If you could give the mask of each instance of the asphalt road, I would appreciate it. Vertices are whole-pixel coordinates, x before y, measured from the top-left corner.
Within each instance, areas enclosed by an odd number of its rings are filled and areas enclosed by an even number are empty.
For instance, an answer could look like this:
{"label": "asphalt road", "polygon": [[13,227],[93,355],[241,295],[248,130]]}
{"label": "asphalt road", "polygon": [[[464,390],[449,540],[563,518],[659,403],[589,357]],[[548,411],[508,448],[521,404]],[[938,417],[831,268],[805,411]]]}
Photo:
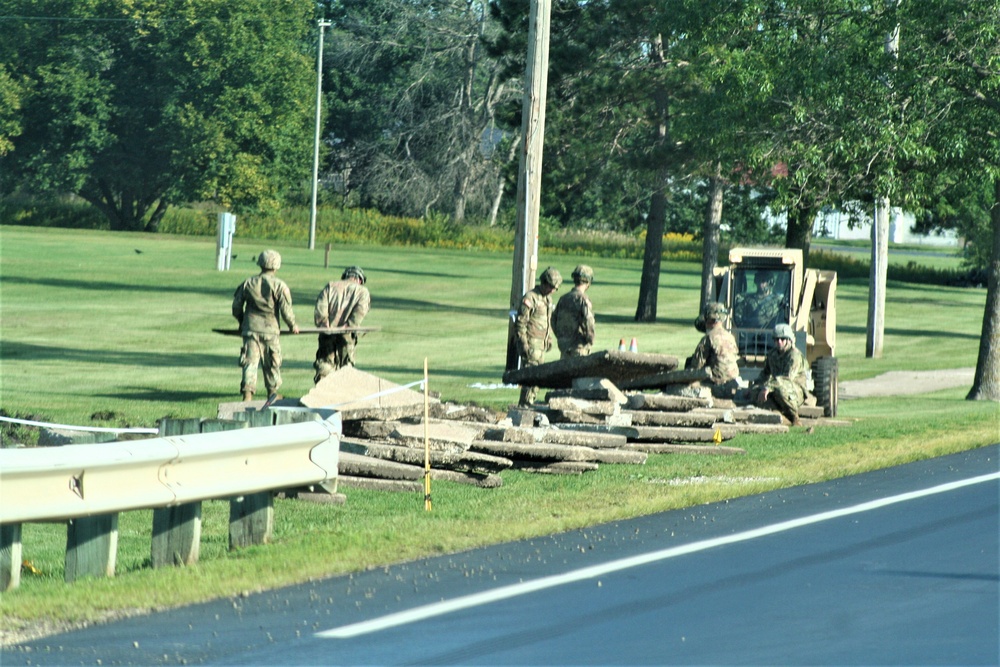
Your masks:
{"label": "asphalt road", "polygon": [[98,626],[3,650],[2,665],[99,664],[365,665],[426,664],[540,665],[743,664],[1000,665],[1000,445],[856,476],[522,542],[506,544]]}

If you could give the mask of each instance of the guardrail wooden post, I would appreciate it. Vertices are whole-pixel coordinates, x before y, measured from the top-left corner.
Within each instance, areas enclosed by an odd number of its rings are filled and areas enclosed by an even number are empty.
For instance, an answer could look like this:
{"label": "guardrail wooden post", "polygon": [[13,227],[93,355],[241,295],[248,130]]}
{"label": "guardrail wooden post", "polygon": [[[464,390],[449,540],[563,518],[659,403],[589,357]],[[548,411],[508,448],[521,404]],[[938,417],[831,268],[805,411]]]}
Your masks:
{"label": "guardrail wooden post", "polygon": [[[273,535],[273,492],[269,490],[236,497],[230,500],[229,549],[233,550],[248,546],[267,543]],[[204,432],[214,432],[239,429],[258,424],[270,426],[274,420],[274,415],[268,410],[245,413],[251,417],[248,421],[225,420],[207,420],[201,424]]]}
{"label": "guardrail wooden post", "polygon": [[[177,565],[189,565],[198,561],[200,553],[200,541],[202,517],[202,503],[199,501],[153,510],[153,519],[151,549],[151,568]],[[194,434],[201,432],[201,419],[163,419],[159,428],[161,436]]]}
{"label": "guardrail wooden post", "polygon": [[22,560],[21,523],[11,524],[0,525],[0,591],[13,590],[19,586]]}
{"label": "guardrail wooden post", "polygon": [[84,576],[104,577],[113,577],[115,572],[118,536],[118,513],[70,519],[67,526],[67,534],[64,579],[68,584]]}

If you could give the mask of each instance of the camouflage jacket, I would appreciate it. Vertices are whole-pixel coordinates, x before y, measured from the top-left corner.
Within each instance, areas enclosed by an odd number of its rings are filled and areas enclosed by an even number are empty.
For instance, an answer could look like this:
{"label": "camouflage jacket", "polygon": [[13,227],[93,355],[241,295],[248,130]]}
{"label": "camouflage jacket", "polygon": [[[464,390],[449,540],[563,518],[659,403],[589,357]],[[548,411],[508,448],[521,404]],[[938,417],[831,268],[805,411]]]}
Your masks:
{"label": "camouflage jacket", "polygon": [[536,286],[523,296],[516,319],[516,329],[517,339],[522,351],[526,351],[535,346],[540,346],[546,350],[551,349],[552,318],[553,304],[550,296],[543,295]]}
{"label": "camouflage jacket", "polygon": [[595,336],[595,325],[591,301],[583,290],[574,288],[559,299],[554,311],[552,326],[558,341],[559,348],[564,351],[593,344]]}
{"label": "camouflage jacket", "polygon": [[320,293],[317,299],[314,312],[314,322],[317,327],[330,327],[359,326],[370,309],[370,294],[367,288],[353,280],[341,280],[328,283]]}
{"label": "camouflage jacket", "polygon": [[739,377],[740,373],[737,363],[739,353],[736,341],[732,334],[720,324],[714,324],[706,333],[697,346],[691,360],[691,367],[695,369],[707,368],[711,371],[713,384],[722,384]]}
{"label": "camouflage jacket", "polygon": [[762,371],[755,383],[755,387],[764,387],[773,388],[776,381],[783,379],[789,380],[801,389],[804,395],[807,390],[807,378],[808,364],[802,353],[792,345],[787,351],[783,352],[776,347],[768,351]]}
{"label": "camouflage jacket", "polygon": [[763,296],[755,294],[745,295],[737,295],[734,311],[734,319],[738,326],[760,328],[770,328],[779,322],[779,317],[781,309],[781,296],[774,294]]}
{"label": "camouflage jacket", "polygon": [[296,326],[290,291],[286,283],[275,276],[273,271],[263,271],[259,275],[248,278],[235,291],[232,304],[232,314],[240,322],[242,335],[255,334],[276,335],[280,333],[279,315],[291,329]]}

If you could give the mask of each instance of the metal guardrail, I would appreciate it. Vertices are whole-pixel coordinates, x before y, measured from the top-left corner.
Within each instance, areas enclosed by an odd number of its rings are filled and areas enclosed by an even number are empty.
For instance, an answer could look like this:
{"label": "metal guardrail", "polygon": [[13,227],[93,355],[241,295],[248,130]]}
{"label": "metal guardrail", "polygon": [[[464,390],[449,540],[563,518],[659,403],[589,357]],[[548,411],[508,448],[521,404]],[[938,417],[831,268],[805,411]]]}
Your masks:
{"label": "metal guardrail", "polygon": [[[273,520],[271,491],[313,485],[335,490],[342,425],[338,412],[327,418],[248,428],[249,422],[214,423],[213,431],[122,442],[21,449],[0,449],[0,591],[19,586],[21,563],[21,524],[33,522],[67,522],[66,581],[73,581],[81,576],[114,576],[119,512],[153,508],[152,566],[192,563],[198,559],[202,500],[230,499],[230,548],[268,541]],[[260,413],[269,421],[273,415]]]}
{"label": "metal guardrail", "polygon": [[71,445],[55,448],[0,449],[0,486],[5,501],[0,505],[0,524],[62,520],[137,509],[166,507],[182,503],[252,493],[272,489],[333,481],[337,475],[341,426],[338,414],[330,419],[277,426],[99,444]]}

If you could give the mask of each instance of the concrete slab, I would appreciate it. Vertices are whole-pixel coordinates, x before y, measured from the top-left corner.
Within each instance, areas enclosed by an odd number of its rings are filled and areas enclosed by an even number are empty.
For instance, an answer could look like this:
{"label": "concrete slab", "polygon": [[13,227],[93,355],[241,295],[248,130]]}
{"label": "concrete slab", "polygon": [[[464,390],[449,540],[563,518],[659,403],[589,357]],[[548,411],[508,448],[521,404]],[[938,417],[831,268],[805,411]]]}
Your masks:
{"label": "concrete slab", "polygon": [[[406,388],[374,375],[349,366],[340,369],[322,379],[312,390],[300,399],[302,405],[313,408],[331,407],[341,413],[342,419],[396,419],[406,416],[423,415],[424,397],[422,392]],[[434,398],[430,398],[430,402],[439,402]]]}

